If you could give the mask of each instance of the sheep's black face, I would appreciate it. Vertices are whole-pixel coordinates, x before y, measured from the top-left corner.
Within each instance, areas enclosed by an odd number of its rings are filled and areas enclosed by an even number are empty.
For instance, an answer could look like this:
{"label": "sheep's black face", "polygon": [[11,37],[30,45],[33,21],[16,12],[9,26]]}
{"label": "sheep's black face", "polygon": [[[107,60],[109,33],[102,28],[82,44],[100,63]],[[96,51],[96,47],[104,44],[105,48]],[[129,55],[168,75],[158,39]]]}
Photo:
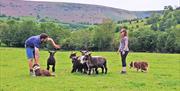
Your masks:
{"label": "sheep's black face", "polygon": [[86,50],[82,50],[84,51],[80,51],[82,55],[84,55],[89,51]]}
{"label": "sheep's black face", "polygon": [[71,53],[69,57],[69,58],[73,59],[71,58],[76,57],[76,53]]}
{"label": "sheep's black face", "polygon": [[90,53],[86,53],[84,56],[83,60],[89,60],[91,56],[91,54]]}
{"label": "sheep's black face", "polygon": [[50,55],[50,56],[54,56],[56,52],[57,51],[49,51]]}
{"label": "sheep's black face", "polygon": [[72,61],[77,61],[78,59],[78,57],[72,57]]}
{"label": "sheep's black face", "polygon": [[88,55],[85,55],[83,59],[84,60],[88,60]]}

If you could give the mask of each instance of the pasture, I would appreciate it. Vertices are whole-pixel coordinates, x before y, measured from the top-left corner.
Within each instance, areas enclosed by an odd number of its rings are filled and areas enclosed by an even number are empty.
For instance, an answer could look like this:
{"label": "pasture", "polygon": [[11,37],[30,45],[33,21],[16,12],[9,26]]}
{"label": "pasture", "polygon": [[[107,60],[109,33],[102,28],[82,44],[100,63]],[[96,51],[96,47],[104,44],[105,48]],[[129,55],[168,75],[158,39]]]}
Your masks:
{"label": "pasture", "polygon": [[[106,57],[107,61],[108,73],[106,74],[100,74],[101,70],[99,68],[99,75],[88,75],[79,73],[75,73],[71,74],[71,69],[72,64],[69,58],[70,51],[68,52],[59,51],[55,54],[56,62],[56,77],[33,77],[29,76],[28,62],[27,61],[24,48],[8,48],[0,47],[0,91],[180,91],[180,54],[172,54],[150,53],[136,53],[130,52],[127,58],[127,63],[128,65],[127,70],[127,74],[120,74],[121,69],[121,65],[120,56],[115,52],[93,52],[92,55],[100,55]],[[138,60],[145,60],[150,64],[149,71],[146,73],[138,72],[134,69],[129,69],[129,62]],[[49,55],[48,51],[40,50],[40,64],[41,68],[46,69],[46,65],[47,59]],[[80,55],[80,52],[77,53]]]}

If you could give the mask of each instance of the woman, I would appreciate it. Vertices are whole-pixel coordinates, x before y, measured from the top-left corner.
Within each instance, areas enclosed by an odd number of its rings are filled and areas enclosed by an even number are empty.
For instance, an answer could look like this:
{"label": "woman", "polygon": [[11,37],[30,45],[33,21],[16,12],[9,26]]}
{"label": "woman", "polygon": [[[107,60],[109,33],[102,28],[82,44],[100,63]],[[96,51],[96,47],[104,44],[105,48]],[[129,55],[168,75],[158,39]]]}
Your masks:
{"label": "woman", "polygon": [[129,51],[128,44],[127,30],[124,28],[123,27],[120,31],[121,41],[120,39],[120,44],[118,50],[119,53],[120,51],[122,63],[122,69],[121,73],[124,74],[126,74],[126,56],[127,56]]}

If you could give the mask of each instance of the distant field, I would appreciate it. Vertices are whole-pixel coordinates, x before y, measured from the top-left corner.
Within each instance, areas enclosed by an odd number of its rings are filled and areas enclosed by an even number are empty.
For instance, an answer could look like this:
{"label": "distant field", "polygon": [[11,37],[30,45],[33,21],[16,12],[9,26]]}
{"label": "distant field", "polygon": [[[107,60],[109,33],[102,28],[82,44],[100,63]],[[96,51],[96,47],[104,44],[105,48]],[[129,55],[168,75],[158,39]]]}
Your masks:
{"label": "distant field", "polygon": [[[106,75],[98,74],[100,75],[87,75],[79,73],[70,74],[72,64],[69,56],[70,52],[57,52],[55,56],[57,64],[56,67],[56,77],[30,77],[29,74],[28,66],[25,53],[25,49],[17,48],[4,48],[0,47],[0,91],[180,91],[180,54],[172,54],[150,53],[134,53],[130,52],[127,58],[128,65],[130,61],[141,60],[145,60],[149,62],[150,67],[149,72],[145,73],[140,72],[136,72],[136,70],[127,68],[128,73],[124,75],[120,74],[121,69],[121,65],[120,56],[113,52],[93,52],[92,56],[93,55],[100,55],[106,57],[108,60],[108,74]],[[40,63],[42,68],[46,68],[46,61],[49,55],[47,51],[40,51]],[[79,51],[77,55],[80,55]]]}

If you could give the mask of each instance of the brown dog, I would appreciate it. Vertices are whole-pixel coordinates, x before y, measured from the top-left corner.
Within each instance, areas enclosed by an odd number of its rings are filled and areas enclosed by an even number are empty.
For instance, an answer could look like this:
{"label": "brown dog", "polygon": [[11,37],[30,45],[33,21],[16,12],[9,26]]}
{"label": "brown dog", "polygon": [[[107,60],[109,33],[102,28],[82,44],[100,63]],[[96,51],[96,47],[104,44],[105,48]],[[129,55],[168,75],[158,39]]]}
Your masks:
{"label": "brown dog", "polygon": [[146,71],[147,73],[148,67],[148,63],[146,62],[141,61],[137,62],[133,62],[133,60],[130,64],[130,68],[132,68],[132,67],[137,69],[138,72],[140,68],[141,70],[141,72]]}
{"label": "brown dog", "polygon": [[34,64],[33,67],[34,73],[35,71],[35,76],[54,76],[52,75],[51,74],[48,70],[43,70],[39,68],[41,67],[37,64]]}

